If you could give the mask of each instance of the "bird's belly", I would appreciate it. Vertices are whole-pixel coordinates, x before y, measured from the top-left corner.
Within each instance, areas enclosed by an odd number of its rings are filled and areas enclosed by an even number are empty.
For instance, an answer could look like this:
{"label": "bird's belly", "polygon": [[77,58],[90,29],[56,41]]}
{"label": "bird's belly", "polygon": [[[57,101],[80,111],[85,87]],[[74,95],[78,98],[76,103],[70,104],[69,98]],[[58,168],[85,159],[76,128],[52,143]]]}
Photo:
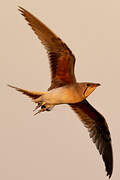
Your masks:
{"label": "bird's belly", "polygon": [[61,87],[59,88],[57,88],[50,91],[46,94],[45,93],[44,99],[45,97],[45,102],[49,104],[63,104],[76,103],[81,101],[85,98],[82,98],[82,96],[75,88],[71,88]]}

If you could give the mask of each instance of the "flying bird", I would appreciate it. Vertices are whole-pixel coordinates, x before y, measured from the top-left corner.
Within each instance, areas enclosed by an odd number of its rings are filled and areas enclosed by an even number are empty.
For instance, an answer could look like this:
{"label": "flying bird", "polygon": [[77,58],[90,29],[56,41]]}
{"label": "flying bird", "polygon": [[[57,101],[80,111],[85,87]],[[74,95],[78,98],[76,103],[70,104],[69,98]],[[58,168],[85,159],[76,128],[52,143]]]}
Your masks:
{"label": "flying bird", "polygon": [[105,119],[86,99],[100,84],[98,83],[85,82],[81,83],[77,82],[74,72],[75,58],[72,52],[65,43],[44,24],[29,12],[23,8],[19,6],[19,10],[33,30],[44,46],[47,51],[48,56],[50,65],[51,75],[51,85],[46,92],[39,92],[31,91],[9,85],[7,86],[14,88],[19,91],[31,98],[34,103],[38,104],[34,110],[40,108],[36,114],[46,111],[50,111],[55,105],[64,104],[68,104],[73,110],[73,111],[77,113],[80,119],[86,128],[88,128],[89,134],[96,146],[104,161],[107,173],[107,176],[111,177],[113,169],[113,155],[111,141],[111,137],[107,123]]}

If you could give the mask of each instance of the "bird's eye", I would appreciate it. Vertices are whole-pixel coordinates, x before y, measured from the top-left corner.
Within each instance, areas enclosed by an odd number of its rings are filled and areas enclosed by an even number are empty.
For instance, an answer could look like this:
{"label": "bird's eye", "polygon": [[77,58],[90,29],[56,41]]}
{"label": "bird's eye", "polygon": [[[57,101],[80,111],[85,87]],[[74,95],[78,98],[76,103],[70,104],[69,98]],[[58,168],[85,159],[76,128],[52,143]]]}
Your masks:
{"label": "bird's eye", "polygon": [[87,84],[87,87],[90,87],[91,85],[92,84]]}

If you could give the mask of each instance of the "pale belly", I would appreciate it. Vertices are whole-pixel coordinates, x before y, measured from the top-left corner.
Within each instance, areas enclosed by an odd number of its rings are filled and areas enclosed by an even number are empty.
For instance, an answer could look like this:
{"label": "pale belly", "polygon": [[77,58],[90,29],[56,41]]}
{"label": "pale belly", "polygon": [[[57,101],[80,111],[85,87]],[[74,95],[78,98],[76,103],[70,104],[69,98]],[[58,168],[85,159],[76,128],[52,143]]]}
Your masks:
{"label": "pale belly", "polygon": [[82,94],[81,90],[77,90],[79,89],[75,87],[77,86],[73,87],[75,86],[62,86],[64,87],[57,88],[50,91],[46,94],[43,97],[46,103],[55,105],[56,104],[63,104],[76,103],[81,101],[85,98],[82,95]]}

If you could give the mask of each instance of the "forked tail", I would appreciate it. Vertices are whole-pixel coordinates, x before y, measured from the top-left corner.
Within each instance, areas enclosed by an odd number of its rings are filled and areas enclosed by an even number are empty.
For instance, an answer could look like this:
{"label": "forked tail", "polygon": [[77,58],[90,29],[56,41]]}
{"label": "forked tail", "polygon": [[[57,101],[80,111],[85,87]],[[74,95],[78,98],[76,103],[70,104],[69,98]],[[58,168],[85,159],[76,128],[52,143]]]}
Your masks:
{"label": "forked tail", "polygon": [[33,102],[35,102],[35,99],[39,98],[40,96],[46,93],[47,92],[41,92],[31,91],[20,88],[10,85],[7,85],[12,88],[13,88],[22,93],[25,95],[26,95],[31,98],[32,98]]}
{"label": "forked tail", "polygon": [[7,85],[12,88],[13,88],[18,91],[24,94],[25,95],[26,95],[31,98],[33,99],[31,100],[35,103],[37,103],[37,105],[33,111],[35,111],[39,108],[40,108],[42,109],[38,110],[39,111],[34,114],[34,115],[38,114],[38,113],[46,111],[50,111],[54,106],[55,105],[50,105],[46,104],[42,98],[42,95],[46,94],[48,92],[39,92],[33,91],[25,90],[21,88],[16,87],[11,85]]}

